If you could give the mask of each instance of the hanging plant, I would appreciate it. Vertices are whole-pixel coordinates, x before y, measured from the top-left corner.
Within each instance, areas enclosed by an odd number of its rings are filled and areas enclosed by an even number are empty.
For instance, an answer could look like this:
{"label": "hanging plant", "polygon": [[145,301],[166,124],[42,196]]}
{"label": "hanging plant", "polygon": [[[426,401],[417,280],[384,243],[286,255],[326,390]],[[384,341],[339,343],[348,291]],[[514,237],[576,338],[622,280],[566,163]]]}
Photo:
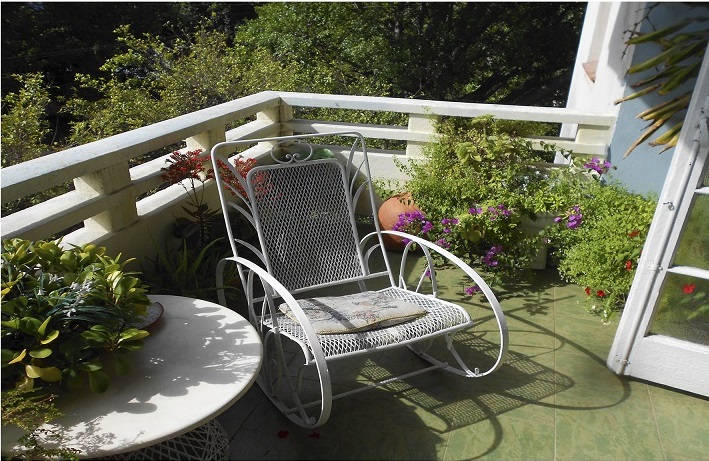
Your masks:
{"label": "hanging plant", "polygon": [[[661,52],[655,56],[630,68],[627,74],[634,74],[655,68],[657,73],[630,86],[641,90],[613,102],[617,104],[653,93],[665,96],[692,79],[697,78],[709,36],[709,21],[705,18],[685,19],[664,28],[648,33],[633,32],[634,36],[627,41],[625,45],[637,45],[655,42],[661,46]],[[688,108],[692,90],[666,101],[640,113],[637,117],[649,122],[641,135],[630,147],[623,156],[626,157],[639,145],[648,139],[662,127],[679,117],[680,121],[672,126],[668,131],[649,142],[650,146],[664,146],[660,153],[676,146],[682,128],[684,115],[680,113]],[[700,22],[704,24],[702,28],[688,32],[684,30],[693,22]],[[651,7],[643,20],[647,20]]]}

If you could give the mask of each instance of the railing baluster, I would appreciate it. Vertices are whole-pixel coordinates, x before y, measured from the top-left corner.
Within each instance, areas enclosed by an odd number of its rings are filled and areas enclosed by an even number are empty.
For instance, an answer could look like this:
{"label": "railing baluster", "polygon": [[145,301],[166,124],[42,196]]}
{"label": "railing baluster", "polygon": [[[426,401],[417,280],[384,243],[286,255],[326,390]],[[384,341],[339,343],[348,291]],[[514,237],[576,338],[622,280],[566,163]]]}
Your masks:
{"label": "railing baluster", "polygon": [[107,196],[125,189],[124,193],[116,195],[110,207],[105,211],[84,220],[84,227],[91,232],[114,232],[127,227],[137,220],[136,199],[130,188],[131,182],[130,174],[127,162],[122,162],[89,174],[84,175],[74,180],[75,190],[91,196]]}
{"label": "railing baluster", "polygon": [[[435,124],[439,122],[441,117],[439,116],[423,114],[409,114],[408,127],[408,131],[411,131],[421,133],[431,133],[431,138],[429,142],[433,140],[433,136],[435,133]],[[407,141],[406,153],[407,157],[419,157],[422,155],[424,146],[428,143],[417,141]]]}

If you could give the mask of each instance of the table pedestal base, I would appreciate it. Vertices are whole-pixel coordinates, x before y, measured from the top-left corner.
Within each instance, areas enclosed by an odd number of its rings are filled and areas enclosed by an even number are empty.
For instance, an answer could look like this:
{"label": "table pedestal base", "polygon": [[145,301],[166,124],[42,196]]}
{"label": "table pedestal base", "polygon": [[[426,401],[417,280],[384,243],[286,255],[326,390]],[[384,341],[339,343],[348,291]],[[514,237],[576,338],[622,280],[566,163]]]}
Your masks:
{"label": "table pedestal base", "polygon": [[138,461],[147,460],[204,460],[223,461],[229,459],[230,451],[228,435],[218,420],[214,419],[204,425],[182,435],[141,449],[109,456],[101,459],[110,460],[133,460]]}

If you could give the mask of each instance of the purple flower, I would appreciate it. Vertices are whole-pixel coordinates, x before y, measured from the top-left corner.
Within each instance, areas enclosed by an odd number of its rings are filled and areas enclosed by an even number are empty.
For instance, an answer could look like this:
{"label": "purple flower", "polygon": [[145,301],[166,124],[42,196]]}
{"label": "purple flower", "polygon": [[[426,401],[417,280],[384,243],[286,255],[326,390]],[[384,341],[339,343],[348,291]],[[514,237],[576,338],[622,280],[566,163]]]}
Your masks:
{"label": "purple flower", "polygon": [[482,259],[482,262],[490,267],[496,267],[499,265],[499,261],[493,258],[502,251],[502,246],[498,245],[490,248]]}
{"label": "purple flower", "polygon": [[438,240],[437,239],[436,244],[444,248],[450,248],[450,243],[447,242],[445,238],[442,238]]}
{"label": "purple flower", "polygon": [[611,167],[611,163],[606,160],[601,161],[600,159],[596,158],[592,158],[590,161],[584,164],[584,168],[588,169],[593,170],[602,175],[609,171]]}
{"label": "purple flower", "polygon": [[472,285],[474,286],[466,287],[465,289],[465,293],[468,295],[473,295],[476,293],[481,291],[481,288],[476,285]]}
{"label": "purple flower", "polygon": [[[392,227],[393,230],[407,232],[413,235],[422,234],[426,234],[433,229],[433,224],[429,221],[427,221],[425,215],[419,211],[412,212],[408,212],[400,214],[396,223]],[[403,239],[404,243],[408,243],[407,239]]]}
{"label": "purple flower", "polygon": [[469,207],[469,212],[471,215],[475,215],[482,214],[483,211],[481,207],[471,207],[470,209]]}

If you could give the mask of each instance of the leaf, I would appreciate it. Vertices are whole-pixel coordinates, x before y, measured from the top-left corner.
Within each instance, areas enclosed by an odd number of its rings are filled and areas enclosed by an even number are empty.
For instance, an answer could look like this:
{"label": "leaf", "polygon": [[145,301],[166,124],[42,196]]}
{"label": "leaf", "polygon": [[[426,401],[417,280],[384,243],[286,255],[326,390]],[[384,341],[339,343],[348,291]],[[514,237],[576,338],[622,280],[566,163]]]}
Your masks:
{"label": "leaf", "polygon": [[656,90],[661,87],[661,82],[652,86],[622,98],[614,101],[614,105],[620,104],[620,103],[640,97],[650,93]]}
{"label": "leaf", "polygon": [[630,147],[626,152],[623,157],[624,158],[628,156],[634,148],[644,141],[670,118],[669,115],[658,120],[645,130],[645,131]]}
{"label": "leaf", "polygon": [[643,62],[637,64],[633,66],[628,69],[628,74],[633,74],[647,70],[658,66],[667,60],[671,58],[674,54],[678,53],[680,46],[675,46]]}
{"label": "leaf", "polygon": [[656,80],[659,80],[664,78],[669,77],[679,70],[674,66],[670,67],[666,67],[661,71],[650,77],[641,80],[636,82],[631,85],[632,88],[637,88],[643,86],[652,82]]}
{"label": "leaf", "polygon": [[120,343],[124,341],[133,341],[142,339],[148,336],[150,334],[145,330],[140,330],[135,328],[131,328],[122,332],[118,341]]}
{"label": "leaf", "polygon": [[669,66],[674,66],[688,57],[702,56],[700,55],[703,54],[703,50],[706,49],[707,43],[706,39],[703,41],[699,41],[686,46],[675,55],[668,59],[667,64]]}
{"label": "leaf", "polygon": [[639,34],[635,37],[633,37],[626,41],[626,45],[631,45],[655,41],[670,34],[680,30],[692,22],[690,19],[685,19],[674,24],[658,30],[648,33],[643,34]]}
{"label": "leaf", "polygon": [[105,373],[101,371],[90,371],[89,374],[89,384],[92,392],[97,393],[104,393],[108,388],[110,384],[110,380],[109,376]]}
{"label": "leaf", "polygon": [[49,348],[40,348],[42,349],[37,349],[30,351],[29,355],[34,358],[41,359],[48,357],[52,354],[52,350]]}
{"label": "leaf", "polygon": [[662,84],[662,86],[658,92],[659,94],[663,95],[668,93],[688,80],[697,76],[699,71],[700,62],[699,61],[683,68]]}
{"label": "leaf", "polygon": [[663,145],[670,142],[678,133],[680,133],[683,126],[683,122],[678,122],[680,123],[675,124],[672,128],[662,135],[653,141],[648,144],[654,147],[654,146]]}
{"label": "leaf", "polygon": [[23,349],[14,359],[7,363],[10,364],[18,363],[20,362],[26,357],[27,353],[27,349]]}
{"label": "leaf", "polygon": [[47,344],[51,342],[56,339],[59,335],[61,333],[57,330],[53,330],[50,334],[46,336],[41,340],[40,341],[41,344]]}
{"label": "leaf", "polygon": [[44,335],[47,327],[48,325],[51,320],[51,316],[50,316],[41,324],[37,331],[42,335]]}
{"label": "leaf", "polygon": [[41,375],[40,371],[40,367],[28,364],[26,365],[25,366],[25,371],[27,376],[34,379],[39,378]]}
{"label": "leaf", "polygon": [[78,366],[79,369],[89,372],[93,372],[102,369],[102,364],[98,361],[92,361],[90,362],[85,362]]}
{"label": "leaf", "polygon": [[655,106],[640,113],[637,117],[646,120],[651,120],[666,113],[675,109],[675,107],[686,107],[691,98],[691,92],[688,92],[678,97],[664,102],[663,102]]}
{"label": "leaf", "polygon": [[56,382],[62,380],[62,373],[60,369],[56,367],[47,367],[39,368],[38,366],[39,377],[43,380],[49,382]]}
{"label": "leaf", "polygon": [[130,362],[127,358],[122,355],[115,355],[115,370],[118,375],[123,375],[127,374],[130,370],[131,366],[130,367]]}

